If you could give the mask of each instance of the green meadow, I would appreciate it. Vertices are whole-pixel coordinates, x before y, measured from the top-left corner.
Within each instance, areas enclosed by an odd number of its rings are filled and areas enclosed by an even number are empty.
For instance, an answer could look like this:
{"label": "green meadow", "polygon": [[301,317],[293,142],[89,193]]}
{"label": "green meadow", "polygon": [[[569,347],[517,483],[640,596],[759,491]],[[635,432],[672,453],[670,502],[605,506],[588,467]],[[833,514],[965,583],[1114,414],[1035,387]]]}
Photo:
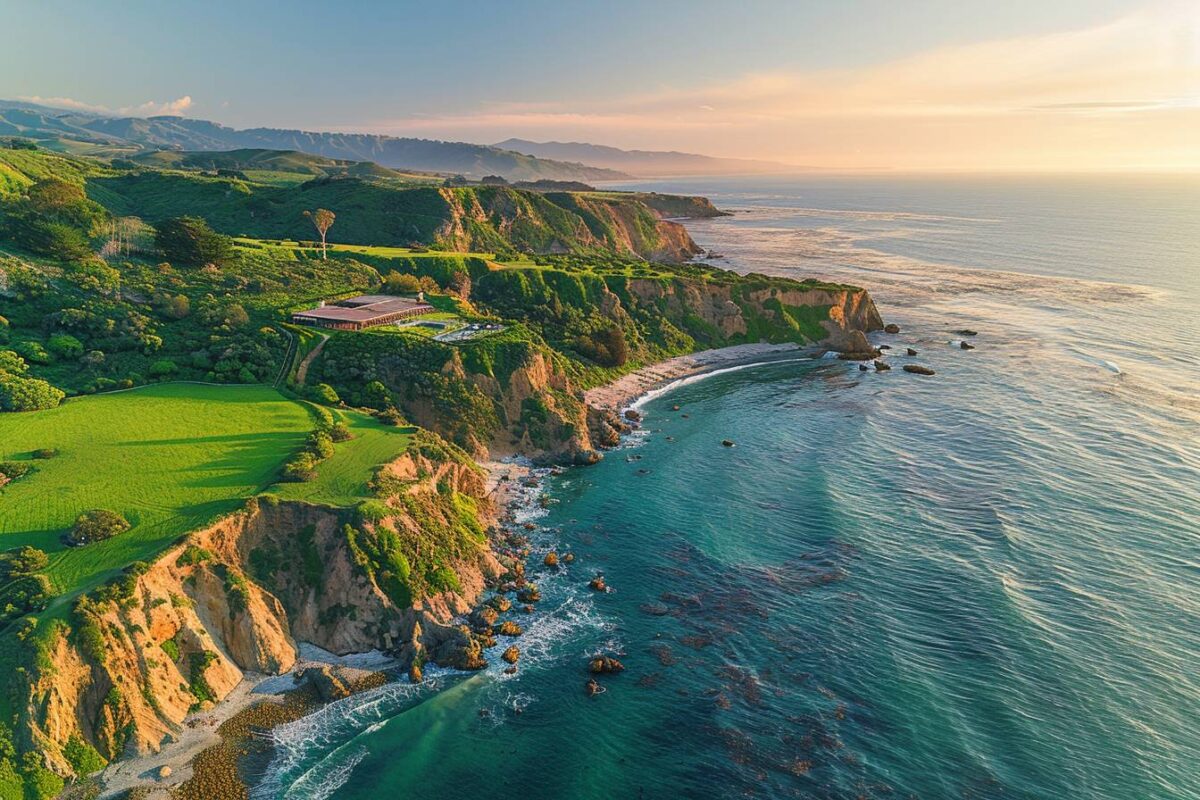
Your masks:
{"label": "green meadow", "polygon": [[[276,481],[281,464],[299,448],[315,422],[306,408],[266,386],[212,386],[176,383],[70,400],[54,410],[0,415],[0,460],[29,460],[35,471],[0,490],[0,549],[32,544],[52,555],[48,574],[60,593],[89,588],[135,560],[150,559],[180,535],[205,525]],[[113,539],[79,548],[68,548],[59,539],[81,511],[103,507],[124,514],[133,528]],[[32,450],[55,447],[60,453],[51,459],[32,459]]]}
{"label": "green meadow", "polygon": [[351,411],[333,412],[346,423],[354,437],[349,441],[336,443],[333,456],[317,464],[315,480],[299,483],[281,483],[271,488],[270,492],[282,499],[337,506],[351,506],[369,497],[368,483],[379,466],[393,460],[407,449],[416,428],[385,425],[367,414]]}

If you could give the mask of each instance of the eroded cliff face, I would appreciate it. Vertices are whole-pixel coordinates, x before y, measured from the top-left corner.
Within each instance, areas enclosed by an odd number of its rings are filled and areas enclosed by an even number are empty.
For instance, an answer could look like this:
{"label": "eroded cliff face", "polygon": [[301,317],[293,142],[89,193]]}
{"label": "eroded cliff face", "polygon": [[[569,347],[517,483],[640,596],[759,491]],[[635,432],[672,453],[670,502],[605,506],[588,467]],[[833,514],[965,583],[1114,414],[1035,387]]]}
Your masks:
{"label": "eroded cliff face", "polygon": [[444,220],[434,234],[435,242],[442,247],[463,252],[491,250],[502,244],[539,253],[562,254],[574,252],[603,251],[653,260],[676,262],[685,260],[701,251],[681,225],[663,219],[663,214],[635,197],[616,199],[562,192],[545,194],[518,191],[507,187],[475,187],[468,189],[441,188],[440,195],[445,202]]}
{"label": "eroded cliff face", "polygon": [[73,631],[57,635],[42,667],[27,677],[25,728],[18,733],[30,748],[44,753],[47,765],[64,776],[72,773],[61,748],[76,735],[110,759],[126,754],[153,752],[178,735],[188,711],[222,700],[241,680],[245,672],[280,674],[296,663],[298,641],[308,641],[339,654],[386,648],[404,659],[471,667],[481,658],[479,644],[451,622],[470,609],[486,585],[504,571],[484,538],[471,539],[443,565],[454,574],[454,589],[409,596],[397,591],[396,577],[371,561],[368,540],[396,537],[439,537],[461,521],[464,504],[455,493],[470,499],[481,532],[490,512],[481,475],[473,465],[432,460],[412,452],[385,468],[387,481],[401,489],[383,501],[387,514],[347,526],[353,512],[295,502],[250,501],[245,509],[195,533],[153,563],[131,574],[122,598],[88,603],[86,612],[74,614]]}

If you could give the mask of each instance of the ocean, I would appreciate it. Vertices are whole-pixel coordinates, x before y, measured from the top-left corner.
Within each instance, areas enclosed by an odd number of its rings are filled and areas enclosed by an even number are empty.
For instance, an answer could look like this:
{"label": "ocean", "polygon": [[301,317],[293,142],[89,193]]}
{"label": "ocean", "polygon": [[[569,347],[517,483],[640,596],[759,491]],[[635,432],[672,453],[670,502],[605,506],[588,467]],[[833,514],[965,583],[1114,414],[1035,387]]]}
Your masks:
{"label": "ocean", "polygon": [[[734,216],[686,223],[725,269],[839,280],[867,287],[899,334],[873,337],[891,346],[892,372],[860,372],[854,363],[791,358],[684,382],[644,403],[645,427],[601,463],[547,481],[553,505],[536,519],[534,566],[549,548],[578,555],[569,568],[536,577],[546,599],[525,623],[519,672],[464,675],[435,670],[429,686],[392,685],[339,702],[278,732],[277,754],[256,790],[256,797],[336,798],[912,798],[1146,800],[1200,796],[1200,179],[1176,177],[861,177],[676,180],[636,185],[640,189],[705,194]],[[599,652],[617,654],[628,669],[602,679],[604,694],[585,696],[586,660]],[[585,582],[602,571],[612,593],[591,593]],[[903,373],[904,362],[933,367],[932,378]]]}

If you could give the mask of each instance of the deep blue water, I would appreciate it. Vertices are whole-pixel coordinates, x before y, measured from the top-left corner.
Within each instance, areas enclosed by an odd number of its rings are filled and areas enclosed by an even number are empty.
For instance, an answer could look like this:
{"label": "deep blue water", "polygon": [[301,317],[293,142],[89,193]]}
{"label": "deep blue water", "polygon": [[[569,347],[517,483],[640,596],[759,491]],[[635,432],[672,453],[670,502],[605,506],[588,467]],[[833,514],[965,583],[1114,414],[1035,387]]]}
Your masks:
{"label": "deep blue water", "polygon": [[[680,181],[643,187],[707,194],[735,216],[688,224],[697,241],[723,254],[726,268],[843,280],[870,287],[886,319],[901,325],[890,360],[930,365],[937,376],[869,372],[838,361],[782,361],[689,382],[645,403],[647,429],[603,462],[550,481],[549,492],[558,502],[538,521],[537,546],[576,552],[577,563],[540,581],[547,599],[526,623],[518,674],[438,675],[430,688],[395,685],[341,702],[281,733],[281,748],[264,796],[608,798],[1078,798],[1116,800],[1200,797],[1200,263],[1200,183],[1172,178],[941,179],[826,178]],[[588,655],[617,652],[629,668],[593,699],[582,693]],[[596,596],[583,585],[599,569],[616,591]],[[972,352],[957,348],[959,328],[977,329]]]}

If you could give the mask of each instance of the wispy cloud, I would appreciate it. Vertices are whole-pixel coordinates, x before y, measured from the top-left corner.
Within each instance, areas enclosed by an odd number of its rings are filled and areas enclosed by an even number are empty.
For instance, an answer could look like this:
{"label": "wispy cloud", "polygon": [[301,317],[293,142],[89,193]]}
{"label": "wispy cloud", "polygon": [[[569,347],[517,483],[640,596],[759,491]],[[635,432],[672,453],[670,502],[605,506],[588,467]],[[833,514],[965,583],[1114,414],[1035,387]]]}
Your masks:
{"label": "wispy cloud", "polygon": [[22,96],[18,98],[23,101],[68,110],[82,111],[93,113],[130,115],[134,116],[181,115],[194,104],[191,95],[185,95],[174,100],[162,102],[149,101],[136,105],[111,108],[101,105],[93,104],[67,97]]}
{"label": "wispy cloud", "polygon": [[1157,155],[1177,159],[1182,152],[1200,167],[1200,140],[1194,124],[1200,112],[1200,3],[1178,2],[1159,5],[1084,29],[936,48],[885,63],[854,68],[746,74],[727,81],[607,99],[580,98],[558,103],[490,105],[471,113],[406,117],[377,121],[372,128],[390,132],[428,132],[477,139],[491,137],[606,138],[611,143],[639,146],[684,146],[725,155],[748,155],[809,163],[932,167],[962,164],[1015,166],[1104,160],[1141,163]]}

